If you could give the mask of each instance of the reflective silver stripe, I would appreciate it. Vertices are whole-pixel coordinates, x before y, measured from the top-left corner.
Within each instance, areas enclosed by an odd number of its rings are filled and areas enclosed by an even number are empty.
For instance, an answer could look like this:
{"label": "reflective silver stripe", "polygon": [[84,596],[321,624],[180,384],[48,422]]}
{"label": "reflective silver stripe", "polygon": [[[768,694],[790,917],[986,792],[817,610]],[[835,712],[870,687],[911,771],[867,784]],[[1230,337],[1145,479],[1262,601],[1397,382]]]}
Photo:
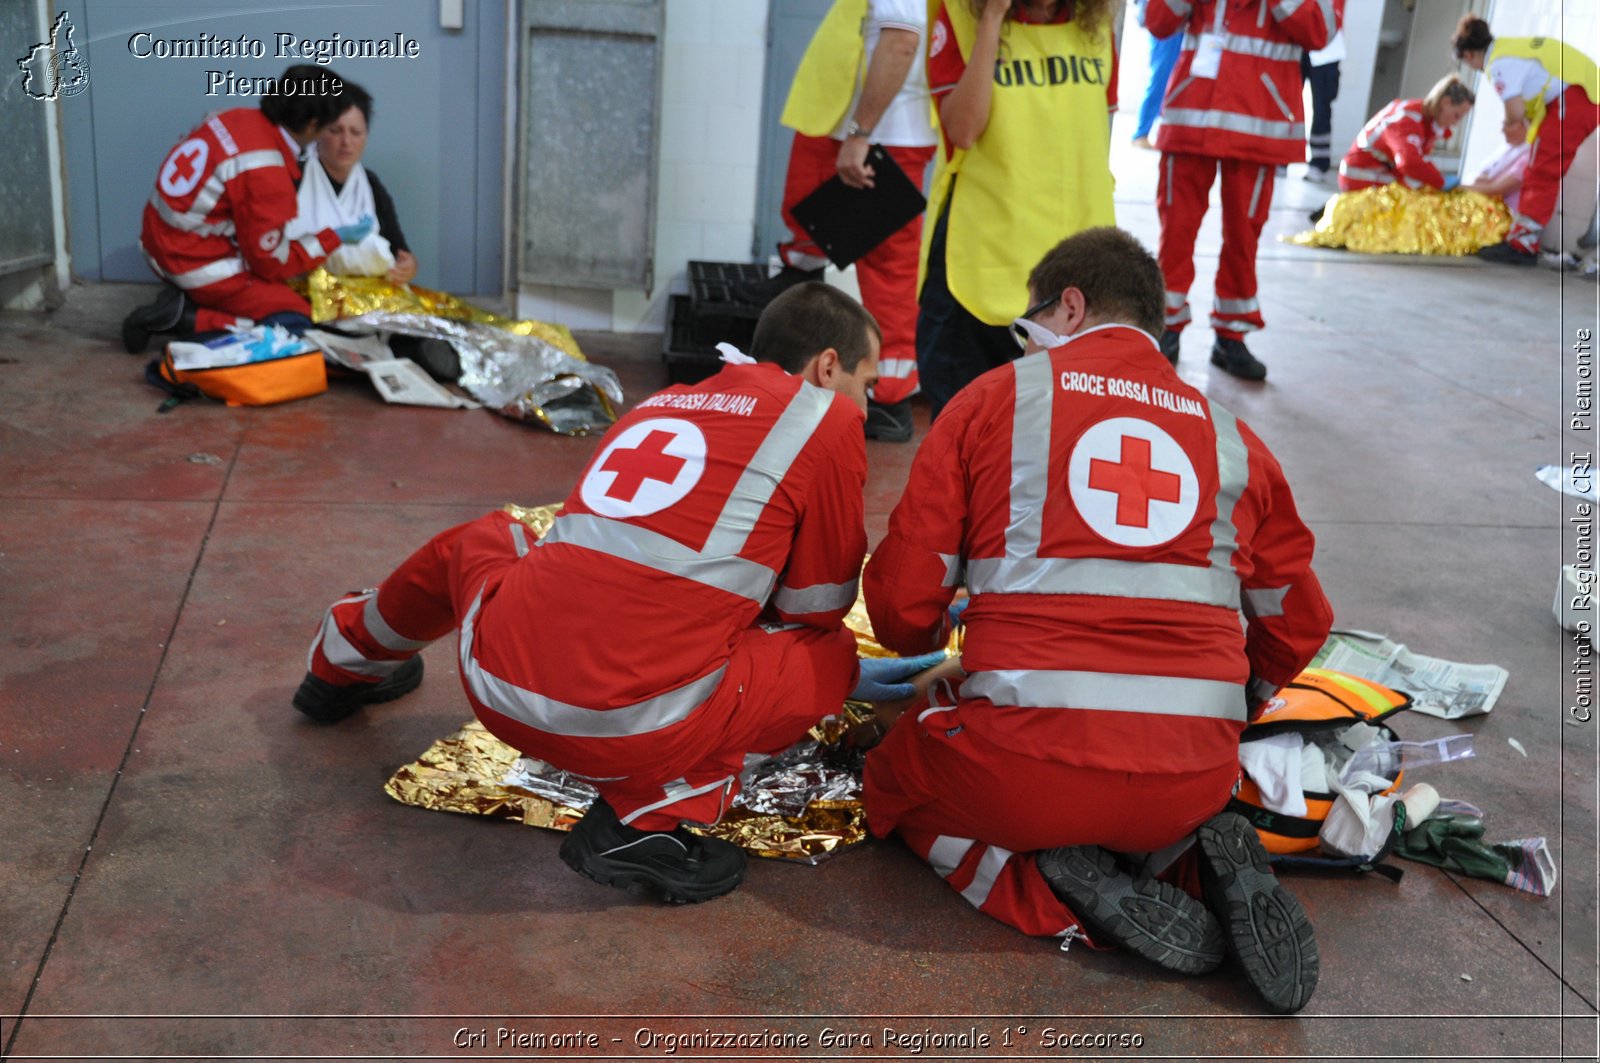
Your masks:
{"label": "reflective silver stripe", "polygon": [[960,584],[965,566],[960,555],[956,554],[940,554],[938,556],[945,566],[945,571],[941,586],[956,586]]}
{"label": "reflective silver stripe", "polygon": [[406,662],[402,660],[376,661],[366,658],[355,647],[339,630],[330,610],[325,619],[320,641],[324,656],[330,664],[349,672],[378,679],[386,678]]}
{"label": "reflective silver stripe", "polygon": [[1258,168],[1258,174],[1256,178],[1247,211],[1247,217],[1253,217],[1258,207],[1261,193],[1268,170],[1266,166]]}
{"label": "reflective silver stripe", "polygon": [[1283,601],[1291,587],[1285,586],[1276,588],[1243,589],[1243,602],[1247,615],[1253,618],[1284,616]]}
{"label": "reflective silver stripe", "polygon": [[728,667],[724,664],[712,672],[671,691],[633,704],[607,709],[596,709],[566,703],[517,686],[484,670],[472,654],[476,619],[482,600],[481,590],[462,622],[460,644],[461,674],[474,698],[491,709],[546,733],[571,737],[627,737],[654,732],[686,720],[720,685]]}
{"label": "reflective silver stripe", "polygon": [[1330,40],[1339,31],[1340,27],[1333,0],[1317,0],[1319,8],[1322,14],[1324,23],[1329,35]]}
{"label": "reflective silver stripe", "polygon": [[961,862],[975,843],[973,840],[948,836],[939,836],[930,849],[927,860],[931,867],[942,877],[947,878],[958,869]]}
{"label": "reflective silver stripe", "polygon": [[1075,594],[1177,601],[1237,609],[1240,604],[1238,579],[1229,567],[1220,569],[1186,565],[1145,563],[1096,558],[1033,558],[1012,559],[986,558],[968,561],[967,583],[970,594],[993,593],[1070,595]]}
{"label": "reflective silver stripe", "polygon": [[205,214],[183,213],[177,211],[170,206],[159,192],[154,192],[149,201],[163,222],[174,228],[201,236],[220,235],[232,236],[236,230],[231,218],[208,224],[205,220]]}
{"label": "reflective silver stripe", "polygon": [[1181,108],[1162,111],[1162,121],[1172,126],[1200,129],[1213,129],[1280,140],[1302,141],[1304,137],[1304,122],[1276,121],[1223,111]]}
{"label": "reflective silver stripe", "polygon": [[429,645],[428,641],[414,640],[399,636],[382,616],[378,608],[376,592],[367,596],[363,611],[363,622],[369,635],[384,648],[395,651],[417,650]]}
{"label": "reflective silver stripe", "polygon": [[1042,536],[1042,514],[1049,484],[1049,462],[1055,382],[1050,357],[1040,354],[1013,362],[1015,377],[1015,400],[1012,434],[1012,469],[1009,519],[1005,535],[1006,559],[1032,558],[1037,556]]}
{"label": "reflective silver stripe", "polygon": [[314,234],[301,237],[298,241],[303,251],[311,257],[323,257],[326,253],[319,238]]}
{"label": "reflective silver stripe", "polygon": [[[1166,158],[1167,179],[1166,184],[1166,201],[1170,206],[1173,202],[1174,194],[1174,181],[1173,172],[1175,160],[1175,156],[1169,154]],[[1174,293],[1169,293],[1169,297]]]}
{"label": "reflective silver stripe", "polygon": [[986,901],[1000,873],[1012,855],[1011,851],[991,845],[980,859],[973,880],[960,894],[975,907],[981,908]]}
{"label": "reflective silver stripe", "polygon": [[1275,685],[1259,677],[1253,677],[1247,685],[1247,692],[1251,705],[1265,702],[1276,695],[1279,688]]}
{"label": "reflective silver stripe", "polygon": [[1165,322],[1168,327],[1189,322],[1192,318],[1192,310],[1187,304],[1179,311],[1175,312],[1169,309],[1166,313],[1165,318]]}
{"label": "reflective silver stripe", "polygon": [[1294,120],[1294,112],[1287,104],[1275,83],[1266,71],[1261,71],[1259,75],[1260,81],[1264,84],[1275,103],[1279,108],[1285,119]]}
{"label": "reflective silver stripe", "polygon": [[1401,183],[1410,188],[1415,189],[1420,189],[1429,187],[1426,182],[1412,177],[1406,176],[1401,178]]}
{"label": "reflective silver stripe", "polygon": [[686,782],[681,778],[663,786],[663,790],[667,795],[663,800],[641,807],[618,820],[624,825],[629,824],[642,815],[668,805],[680,802],[718,788],[728,788],[734,780],[731,775],[711,783],[695,788],[689,788]]}
{"label": "reflective silver stripe", "polygon": [[1256,297],[1242,299],[1214,298],[1213,303],[1214,312],[1224,314],[1247,314],[1259,311],[1259,302]]}
{"label": "reflective silver stripe", "polygon": [[248,268],[243,259],[238,257],[217,260],[201,267],[180,274],[166,273],[168,279],[177,287],[187,290],[197,289],[226,279],[239,274],[247,272]]}
{"label": "reflective silver stripe", "polygon": [[773,570],[757,562],[733,555],[717,556],[696,551],[654,531],[592,514],[563,513],[539,543],[540,547],[561,543],[577,546],[706,585],[764,605],[778,576]]}
{"label": "reflective silver stripe", "polygon": [[1181,17],[1186,17],[1192,12],[1192,6],[1185,0],[1164,0],[1165,6],[1174,14]]}
{"label": "reflective silver stripe", "polygon": [[529,546],[525,526],[518,521],[507,526],[515,548],[518,558],[526,556],[529,551]]}
{"label": "reflective silver stripe", "polygon": [[[1298,62],[1303,50],[1300,46],[1290,43],[1278,42],[1231,33],[1222,33],[1223,51],[1273,60]],[[1185,51],[1198,49],[1199,38],[1195,34],[1185,33],[1182,46]]]}
{"label": "reflective silver stripe", "polygon": [[1192,75],[1185,78],[1172,87],[1165,97],[1164,103],[1173,100],[1183,92],[1195,79]]}
{"label": "reflective silver stripe", "polygon": [[1247,485],[1249,472],[1248,453],[1239,431],[1236,417],[1229,411],[1206,400],[1216,431],[1216,459],[1219,489],[1216,499],[1216,516],[1210,529],[1213,545],[1208,557],[1213,568],[1233,574],[1232,556],[1237,548],[1237,530],[1233,518],[1233,512]]}
{"label": "reflective silver stripe", "polygon": [[779,417],[737,481],[701,553],[705,555],[735,555],[741,551],[777,487],[824,418],[832,403],[833,393],[803,382],[799,390]]}
{"label": "reflective silver stripe", "polygon": [[1187,305],[1187,293],[1168,290],[1165,294],[1166,308],[1169,310],[1180,308]]}
{"label": "reflective silver stripe", "polygon": [[1223,330],[1240,333],[1246,333],[1258,330],[1265,327],[1247,319],[1223,317],[1214,312],[1210,317],[1210,326],[1215,330]]}
{"label": "reflective silver stripe", "polygon": [[1395,178],[1392,172],[1385,170],[1377,170],[1353,166],[1341,162],[1339,171],[1342,176],[1354,181],[1362,181],[1377,184],[1389,184],[1394,182]]}
{"label": "reflective silver stripe", "polygon": [[1214,680],[1131,674],[1027,669],[975,672],[962,684],[961,693],[964,698],[985,698],[997,706],[1126,712],[1156,715],[1197,717],[1244,721],[1246,717],[1245,685]]}
{"label": "reflective silver stripe", "polygon": [[1289,18],[1302,6],[1305,0],[1280,0],[1280,2],[1272,6],[1271,10],[1275,19],[1282,20]]}
{"label": "reflective silver stripe", "polygon": [[858,581],[853,579],[844,583],[828,584],[817,584],[799,588],[780,585],[773,597],[773,605],[782,612],[794,615],[828,612],[839,609],[847,609],[855,602],[858,591]]}
{"label": "reflective silver stripe", "polygon": [[238,153],[237,145],[217,115],[211,115],[205,122],[227,155],[234,155]]}

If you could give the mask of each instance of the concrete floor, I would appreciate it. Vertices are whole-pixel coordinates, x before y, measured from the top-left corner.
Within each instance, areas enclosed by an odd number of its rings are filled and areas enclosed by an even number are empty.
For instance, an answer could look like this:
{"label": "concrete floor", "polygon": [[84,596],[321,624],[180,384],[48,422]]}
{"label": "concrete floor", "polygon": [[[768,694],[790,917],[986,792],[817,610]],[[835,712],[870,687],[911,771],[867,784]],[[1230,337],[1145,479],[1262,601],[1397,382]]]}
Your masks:
{"label": "concrete floor", "polygon": [[[1203,328],[1186,334],[1181,374],[1250,422],[1276,452],[1319,539],[1318,568],[1343,625],[1383,631],[1425,653],[1504,665],[1512,677],[1493,715],[1461,723],[1401,717],[1403,737],[1474,733],[1478,758],[1415,774],[1487,809],[1493,838],[1548,835],[1562,879],[1548,900],[1408,863],[1404,882],[1296,874],[1289,881],[1315,920],[1323,965],[1319,991],[1297,1019],[1265,1020],[1237,976],[1170,977],[1123,955],[1059,950],[978,915],[897,843],[870,844],[816,868],[758,862],[736,894],[705,905],[673,909],[584,881],[558,862],[559,835],[400,806],[381,792],[387,775],[467,718],[450,645],[427,650],[429,679],[417,694],[329,729],[307,725],[289,706],[311,631],[331,597],[375,581],[434,530],[506,502],[551,502],[566,494],[595,440],[559,438],[487,413],[390,408],[352,380],[313,400],[258,410],[195,404],[158,416],[159,397],[114,340],[116,319],[145,289],[81,287],[55,316],[0,316],[0,938],[0,1050],[14,1058],[541,1058],[540,1043],[497,1034],[598,1034],[598,1047],[550,1055],[664,1056],[664,1033],[769,1030],[808,1035],[808,1048],[744,1049],[751,1056],[815,1058],[912,1052],[883,1034],[977,1030],[990,1044],[923,1048],[922,1057],[1595,1058],[1597,985],[1596,725],[1563,725],[1572,689],[1550,607],[1569,509],[1532,471],[1565,458],[1575,329],[1596,326],[1596,288],[1588,281],[1466,262],[1388,262],[1276,245],[1320,194],[1292,178],[1280,189],[1260,272],[1270,328],[1252,344],[1272,369],[1265,387],[1245,385],[1210,370]],[[631,403],[665,384],[653,337],[585,336],[585,350],[618,370]],[[1130,152],[1118,137],[1120,221],[1152,244],[1154,156]],[[880,537],[915,447],[869,443],[868,536]],[[1214,221],[1203,235],[1195,303],[1202,322],[1217,250]],[[1044,1029],[1112,1038],[1101,1048],[1041,1038]],[[870,1047],[823,1044],[823,1029],[870,1036]]]}

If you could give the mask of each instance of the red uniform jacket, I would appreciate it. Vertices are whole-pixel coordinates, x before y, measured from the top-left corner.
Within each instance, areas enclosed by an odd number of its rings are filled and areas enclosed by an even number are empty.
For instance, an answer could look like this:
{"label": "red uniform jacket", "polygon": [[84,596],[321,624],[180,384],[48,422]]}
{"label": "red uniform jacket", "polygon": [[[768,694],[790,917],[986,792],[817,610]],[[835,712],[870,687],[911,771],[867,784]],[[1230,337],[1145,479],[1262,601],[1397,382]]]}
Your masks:
{"label": "red uniform jacket", "polygon": [[[715,747],[716,733],[739,704],[738,691],[718,689],[733,647],[757,620],[835,630],[854,603],[865,549],[863,499],[866,465],[861,411],[848,398],[811,385],[771,364],[735,365],[694,386],[673,386],[641,402],[608,432],[548,534],[525,562],[511,567],[495,596],[482,602],[483,632],[470,610],[462,625],[463,674],[482,702],[550,736],[542,753],[568,769],[599,777],[653,754],[670,762],[689,746]],[[498,685],[496,696],[486,698],[480,684]]]}
{"label": "red uniform jacket", "polygon": [[257,109],[239,108],[209,116],[166,156],[143,216],[141,245],[159,272],[181,288],[192,291],[247,271],[268,281],[282,281],[314,268],[341,243],[332,228],[291,241],[282,230],[298,213],[295,184],[300,172],[296,154],[281,130]]}
{"label": "red uniform jacket", "polygon": [[1003,748],[1042,759],[1112,770],[1148,773],[1203,771],[1234,762],[1246,715],[1302,669],[1324,642],[1333,616],[1311,567],[1314,539],[1300,519],[1278,463],[1249,428],[1177,377],[1147,333],[1110,325],[988,373],[964,389],[942,413],[917,453],[906,491],[865,571],[866,603],[878,640],[898,653],[924,652],[943,637],[945,609],[963,576],[970,592],[958,713],[962,725]]}
{"label": "red uniform jacket", "polygon": [[[1305,160],[1305,134],[1300,63],[1302,51],[1322,48],[1341,26],[1344,0],[1160,0],[1148,0],[1145,25],[1156,38],[1184,31],[1183,47],[1169,83],[1155,144],[1161,151],[1237,159],[1277,165]],[[1204,76],[1204,59],[1196,66],[1201,35],[1220,39],[1220,62],[1213,76]]]}
{"label": "red uniform jacket", "polygon": [[1343,192],[1390,184],[1398,180],[1408,187],[1443,189],[1444,177],[1427,157],[1437,141],[1450,138],[1451,132],[1428,118],[1421,99],[1397,99],[1385,106],[1363,128],[1341,163],[1339,185]]}

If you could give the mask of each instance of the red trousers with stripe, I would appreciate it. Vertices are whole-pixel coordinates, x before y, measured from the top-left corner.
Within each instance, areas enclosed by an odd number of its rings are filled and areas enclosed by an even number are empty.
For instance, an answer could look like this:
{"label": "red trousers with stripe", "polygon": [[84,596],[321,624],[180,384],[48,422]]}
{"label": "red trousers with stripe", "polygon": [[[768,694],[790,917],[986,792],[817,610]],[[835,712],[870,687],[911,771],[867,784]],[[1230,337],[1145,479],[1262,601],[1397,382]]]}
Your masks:
{"label": "red trousers with stripe", "polygon": [[[933,709],[916,718],[904,716],[866,759],[864,801],[871,831],[880,838],[894,831],[977,909],[1032,936],[1059,936],[1080,928],[1078,919],[1048,885],[1034,860],[1036,852],[1061,846],[1090,844],[1125,853],[1151,852],[1174,845],[1223,808],[1238,776],[1237,763],[1202,772],[1154,775],[1084,768],[1018,754],[989,743],[962,726],[956,711]],[[1191,858],[1174,863],[1162,876],[1199,895]]]}
{"label": "red trousers with stripe", "polygon": [[[252,273],[245,271],[204,286],[185,290],[185,294],[197,305],[195,332],[219,331],[235,325],[246,326],[278,312],[292,312],[311,317],[309,302],[283,282],[266,280]],[[208,265],[209,260],[167,256],[167,260],[159,259],[146,249],[147,260],[155,272],[166,280]]]}
{"label": "red trousers with stripe", "polygon": [[[831,631],[803,627],[770,631],[753,626],[735,643],[722,684],[695,712],[716,721],[714,748],[699,750],[691,763],[666,763],[654,757],[639,763],[619,759],[607,765],[595,787],[625,822],[642,830],[670,830],[681,822],[715,823],[737,792],[746,753],[777,753],[799,739],[823,716],[837,710],[856,666],[855,636],[843,628]],[[538,563],[537,557],[526,558],[535,536],[507,513],[497,511],[440,533],[400,565],[372,594],[355,595],[333,603],[310,649],[308,669],[333,684],[380,681],[427,645],[455,630],[481,591],[486,602],[495,594],[513,563]],[[542,753],[543,733],[479,701],[468,688],[467,698],[482,725],[510,746],[563,767]],[[515,632],[494,631],[494,639],[520,638],[553,645],[550,653],[558,654],[561,603],[548,603],[550,631],[520,624]],[[596,738],[599,762],[605,764],[604,738]],[[641,655],[651,652],[647,641],[638,645]],[[480,633],[491,618],[480,617]],[[500,676],[515,684],[519,676]]]}
{"label": "red trousers with stripe", "polygon": [[[879,403],[890,404],[908,398],[918,390],[915,348],[915,328],[918,309],[916,286],[922,223],[920,214],[854,264],[863,304],[875,318],[883,334],[878,379],[871,396]],[[792,253],[819,259],[827,257],[793,217],[793,207],[835,174],[840,141],[796,133],[791,148],[782,206],[784,220],[795,239],[780,246],[780,255],[793,266]],[[887,152],[919,189],[934,147],[885,147]]]}
{"label": "red trousers with stripe", "polygon": [[[1551,219],[1560,195],[1562,182],[1579,148],[1600,123],[1600,105],[1590,100],[1581,86],[1569,86],[1558,99],[1549,104],[1549,110],[1536,138],[1531,160],[1525,173],[1520,197],[1508,241],[1526,252],[1537,252],[1542,231]],[[1553,246],[1561,241],[1552,239],[1547,246]]]}
{"label": "red trousers with stripe", "polygon": [[1167,289],[1166,328],[1180,332],[1192,317],[1186,297],[1195,277],[1194,250],[1197,234],[1208,209],[1211,187],[1220,169],[1223,240],[1215,283],[1211,327],[1221,336],[1234,339],[1265,326],[1257,296],[1256,258],[1260,235],[1269,214],[1275,178],[1275,166],[1237,159],[1178,153],[1162,153],[1157,202],[1160,225],[1158,257]]}

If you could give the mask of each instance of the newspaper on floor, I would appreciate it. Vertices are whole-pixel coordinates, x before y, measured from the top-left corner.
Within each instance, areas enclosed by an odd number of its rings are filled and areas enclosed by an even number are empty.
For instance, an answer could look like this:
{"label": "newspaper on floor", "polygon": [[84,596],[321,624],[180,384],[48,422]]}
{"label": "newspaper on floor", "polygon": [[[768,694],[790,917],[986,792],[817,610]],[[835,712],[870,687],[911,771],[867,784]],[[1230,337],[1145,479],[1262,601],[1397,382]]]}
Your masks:
{"label": "newspaper on floor", "polygon": [[453,393],[428,375],[420,366],[408,359],[395,359],[388,345],[377,335],[345,336],[320,330],[307,330],[306,337],[318,345],[328,359],[348,369],[367,374],[374,387],[386,402],[440,408],[478,409],[482,404]]}
{"label": "newspaper on floor", "polygon": [[1381,634],[1356,630],[1335,630],[1310,665],[1349,673],[1412,695],[1414,710],[1448,720],[1489,713],[1504,688],[1509,673],[1503,668],[1488,664],[1465,664],[1417,654]]}

